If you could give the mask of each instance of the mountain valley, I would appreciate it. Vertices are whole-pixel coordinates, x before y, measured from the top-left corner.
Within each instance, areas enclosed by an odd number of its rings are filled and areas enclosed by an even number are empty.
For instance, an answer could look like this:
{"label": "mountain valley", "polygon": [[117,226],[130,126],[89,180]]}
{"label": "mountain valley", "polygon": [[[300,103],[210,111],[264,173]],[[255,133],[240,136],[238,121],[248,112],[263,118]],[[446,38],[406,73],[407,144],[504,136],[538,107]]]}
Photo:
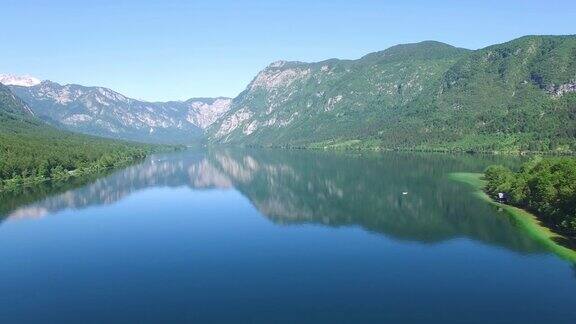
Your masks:
{"label": "mountain valley", "polygon": [[64,85],[27,76],[1,75],[0,79],[42,120],[61,129],[104,137],[152,143],[188,144],[207,142],[212,144],[323,148],[353,148],[496,152],[518,152],[527,151],[568,153],[576,151],[576,36],[526,36],[508,42],[476,50],[464,49],[433,41],[399,45],[352,60],[332,59],[315,63],[277,61],[259,72],[242,93],[235,98],[193,98],[185,101],[149,102],[133,99],[104,87],[88,87],[74,84]]}

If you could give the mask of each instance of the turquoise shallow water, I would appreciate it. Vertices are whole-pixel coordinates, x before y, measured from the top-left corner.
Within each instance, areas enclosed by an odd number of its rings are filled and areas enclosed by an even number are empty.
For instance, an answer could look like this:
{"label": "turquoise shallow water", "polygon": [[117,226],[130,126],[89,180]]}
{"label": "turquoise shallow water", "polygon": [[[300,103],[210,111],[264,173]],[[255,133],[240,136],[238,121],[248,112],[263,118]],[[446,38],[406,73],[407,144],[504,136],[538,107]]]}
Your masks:
{"label": "turquoise shallow water", "polygon": [[446,323],[576,323],[576,268],[547,250],[519,228],[505,215],[474,196],[471,188],[448,179],[449,172],[478,171],[495,162],[517,165],[519,160],[485,156],[388,153],[372,154],[263,150],[215,150],[207,152],[184,152],[154,156],[144,162],[91,181],[64,186],[40,188],[16,195],[4,194],[0,199],[3,221],[0,227],[0,322],[158,322],[355,323],[359,322]]}

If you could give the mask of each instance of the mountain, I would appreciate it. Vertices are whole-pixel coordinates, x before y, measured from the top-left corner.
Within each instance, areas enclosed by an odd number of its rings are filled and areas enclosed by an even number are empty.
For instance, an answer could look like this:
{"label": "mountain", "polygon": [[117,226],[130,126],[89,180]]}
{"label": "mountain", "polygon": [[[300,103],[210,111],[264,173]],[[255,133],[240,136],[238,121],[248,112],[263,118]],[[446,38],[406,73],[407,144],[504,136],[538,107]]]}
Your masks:
{"label": "mountain", "polygon": [[[453,148],[489,150],[576,151],[576,36],[527,36],[506,43],[492,46],[476,51],[460,60],[445,73],[442,84],[430,105],[415,110],[415,116],[427,116],[426,122],[416,121],[413,124],[416,136],[427,137],[430,146]],[[415,142],[415,145],[429,144],[424,141]]]}
{"label": "mountain", "polygon": [[28,184],[36,181],[40,182],[48,178],[67,178],[71,173],[84,172],[90,172],[132,162],[142,157],[153,148],[147,145],[117,141],[72,133],[54,128],[35,117],[31,109],[20,99],[13,94],[8,87],[0,84],[0,191],[6,188],[18,189],[20,184]]}
{"label": "mountain", "polygon": [[445,72],[459,59],[470,51],[437,42],[428,41],[420,43],[395,46],[383,51],[370,54],[354,61],[333,59],[316,63],[289,62],[281,61],[273,63],[257,75],[243,92],[233,101],[230,111],[210,129],[211,139],[223,143],[239,143],[273,145],[301,145],[338,138],[347,139],[365,138],[378,130],[382,119],[398,113],[402,107],[439,85]]}
{"label": "mountain", "polygon": [[496,151],[547,150],[576,151],[576,36],[527,36],[506,43],[471,51],[432,41],[397,46],[350,61],[334,59],[316,63],[288,62],[275,62],[259,73],[239,96],[233,100],[230,110],[207,130],[211,141],[217,143],[275,146],[333,147],[401,149]]}
{"label": "mountain", "polygon": [[14,118],[17,116],[33,116],[34,114],[32,110],[19,98],[12,93],[9,88],[0,83],[0,114],[4,119],[9,117]]}
{"label": "mountain", "polygon": [[454,151],[541,151],[576,152],[576,35],[562,36],[526,36],[504,43],[477,50],[469,50],[434,41],[399,45],[352,60],[332,59],[314,63],[277,61],[262,70],[236,98],[204,98],[167,102],[147,102],[129,98],[107,88],[57,84],[28,77],[2,76],[3,82],[30,107],[36,116],[57,127],[87,134],[146,142],[171,143],[192,143],[207,138],[211,143],[224,144],[295,147],[407,149]]}
{"label": "mountain", "polygon": [[156,143],[177,143],[186,144],[197,141],[204,136],[202,131],[228,110],[231,99],[225,98],[204,98],[190,99],[186,101],[158,102],[149,102],[133,99],[106,88],[100,87],[88,87],[74,84],[64,85],[49,81],[43,81],[37,84],[27,86],[19,85],[10,85],[11,90],[31,107],[38,117],[57,127],[81,133],[106,137]]}

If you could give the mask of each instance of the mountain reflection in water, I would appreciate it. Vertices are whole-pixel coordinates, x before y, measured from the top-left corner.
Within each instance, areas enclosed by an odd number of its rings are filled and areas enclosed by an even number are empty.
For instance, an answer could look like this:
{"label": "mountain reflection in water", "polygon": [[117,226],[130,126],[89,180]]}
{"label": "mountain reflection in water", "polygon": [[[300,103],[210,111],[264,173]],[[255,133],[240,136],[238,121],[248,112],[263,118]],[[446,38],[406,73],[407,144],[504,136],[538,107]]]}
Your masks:
{"label": "mountain reflection in water", "polygon": [[152,187],[189,187],[195,190],[220,189],[236,190],[248,198],[261,214],[277,224],[321,224],[325,226],[359,226],[369,231],[397,239],[430,243],[463,237],[525,253],[535,253],[545,251],[540,245],[519,229],[509,219],[472,194],[472,189],[448,179],[448,173],[459,171],[482,171],[488,164],[499,163],[518,164],[520,160],[487,156],[399,153],[346,153],[288,150],[235,150],[218,149],[205,152],[182,152],[152,156],[140,164],[129,167],[75,188],[42,188],[40,193],[31,192],[17,195],[4,194],[0,199],[2,217],[27,218],[46,216],[67,209],[82,209],[90,206],[115,203],[136,191]]}

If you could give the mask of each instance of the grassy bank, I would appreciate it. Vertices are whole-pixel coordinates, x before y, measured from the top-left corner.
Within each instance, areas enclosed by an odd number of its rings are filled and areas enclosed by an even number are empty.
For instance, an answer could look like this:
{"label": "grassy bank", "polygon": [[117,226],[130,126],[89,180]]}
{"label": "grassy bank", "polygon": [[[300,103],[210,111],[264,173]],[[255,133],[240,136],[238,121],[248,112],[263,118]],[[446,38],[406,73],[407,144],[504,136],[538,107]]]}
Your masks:
{"label": "grassy bank", "polygon": [[484,174],[478,173],[453,173],[449,176],[453,180],[468,184],[476,189],[475,195],[493,205],[504,210],[510,216],[514,223],[524,230],[532,237],[548,248],[548,249],[564,259],[576,263],[576,251],[562,245],[567,239],[563,236],[554,232],[542,224],[538,217],[528,212],[516,207],[499,203],[490,198],[483,190],[486,183],[482,178]]}

